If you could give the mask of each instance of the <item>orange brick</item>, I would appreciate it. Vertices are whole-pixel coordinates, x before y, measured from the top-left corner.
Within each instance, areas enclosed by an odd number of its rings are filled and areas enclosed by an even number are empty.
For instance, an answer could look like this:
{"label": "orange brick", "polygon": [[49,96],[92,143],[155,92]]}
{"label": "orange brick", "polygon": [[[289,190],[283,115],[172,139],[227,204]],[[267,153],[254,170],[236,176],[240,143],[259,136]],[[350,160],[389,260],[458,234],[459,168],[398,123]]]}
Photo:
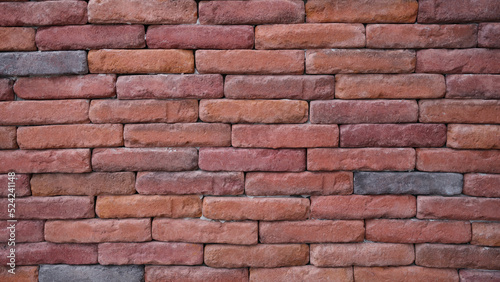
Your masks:
{"label": "orange brick", "polygon": [[35,29],[31,28],[13,27],[0,27],[0,37],[3,39],[0,43],[0,51],[32,51],[37,50],[35,43]]}
{"label": "orange brick", "polygon": [[448,147],[460,149],[500,149],[500,125],[475,125],[453,124],[448,125],[447,140],[446,146]]}
{"label": "orange brick", "polygon": [[17,266],[15,270],[15,275],[13,275],[7,271],[12,268],[8,267],[10,266],[4,266],[0,267],[0,280],[4,282],[17,282],[21,281],[26,282],[38,282],[38,266]]}
{"label": "orange brick", "polygon": [[469,172],[496,173],[500,173],[500,151],[496,150],[458,150],[443,148],[431,148],[427,149],[421,148],[417,148],[417,155],[416,168],[421,171],[454,172],[466,173]]}
{"label": "orange brick", "polygon": [[442,123],[500,123],[500,101],[490,100],[473,100],[451,99],[442,99],[438,100],[419,100],[419,122]]}

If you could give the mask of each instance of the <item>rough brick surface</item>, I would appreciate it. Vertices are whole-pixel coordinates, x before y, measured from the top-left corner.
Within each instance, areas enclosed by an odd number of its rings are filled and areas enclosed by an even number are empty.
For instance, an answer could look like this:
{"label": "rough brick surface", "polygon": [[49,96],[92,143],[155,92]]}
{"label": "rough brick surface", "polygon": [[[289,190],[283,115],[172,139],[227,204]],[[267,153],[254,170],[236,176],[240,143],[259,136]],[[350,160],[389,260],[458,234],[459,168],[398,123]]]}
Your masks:
{"label": "rough brick surface", "polygon": [[87,149],[64,149],[60,150],[6,150],[0,151],[0,159],[2,159],[2,163],[0,165],[0,171],[5,174],[9,171],[14,171],[17,173],[52,173],[56,172],[63,173],[78,173],[89,172],[91,171],[90,160],[90,151]]}
{"label": "rough brick surface", "polygon": [[473,222],[472,225],[472,237],[471,244],[477,245],[481,245],[499,247],[500,245],[500,223],[495,223]]}
{"label": "rough brick surface", "polygon": [[219,269],[202,266],[145,266],[145,282],[164,281],[182,281],[205,282],[230,281],[248,281],[248,269]]}
{"label": "rough brick surface", "polygon": [[448,125],[447,142],[447,147],[462,149],[500,149],[500,125],[473,125],[451,124]]}
{"label": "rough brick surface", "polygon": [[480,246],[464,245],[428,244],[422,244],[415,247],[415,263],[421,266],[447,268],[467,268],[488,269],[497,270],[500,266],[500,248],[484,248]]}
{"label": "rough brick surface", "polygon": [[[97,264],[97,251],[98,253],[97,245],[91,244],[57,244],[46,242],[41,242],[37,243],[25,243],[16,245],[16,261],[21,265],[55,264],[71,264],[75,265],[86,264]],[[7,261],[7,248],[1,250],[2,256],[1,263],[5,265]]]}
{"label": "rough brick surface", "polygon": [[489,21],[498,21],[500,18],[500,6],[498,6],[498,2],[494,0],[487,0],[481,1],[479,5],[473,0],[460,0],[452,2],[444,0],[420,0],[419,5],[418,22],[421,23],[457,23],[466,22]]}
{"label": "rough brick surface", "polygon": [[10,79],[0,79],[0,101],[7,101],[14,100],[14,96],[13,87],[14,81]]}
{"label": "rough brick surface", "polygon": [[17,266],[15,271],[15,275],[11,275],[13,274],[7,271],[12,268],[9,267],[11,266],[3,266],[1,267],[0,268],[0,279],[5,282],[16,282],[20,281],[31,282],[38,282],[38,267],[36,266]]}
{"label": "rough brick surface", "polygon": [[447,99],[441,100],[419,100],[419,122],[430,122],[434,123],[438,122],[443,123],[500,123],[500,101],[490,100],[469,100]]}
{"label": "rough brick surface", "polygon": [[[44,75],[82,74],[84,74],[88,72],[86,51],[54,51],[52,52],[12,52],[0,53],[0,75],[13,76]],[[66,1],[60,3],[76,3],[74,2]]]}
{"label": "rough brick surface", "polygon": [[14,126],[1,126],[0,129],[0,149],[14,149],[18,148],[17,142],[16,139],[17,134],[16,127]]}
{"label": "rough brick surface", "polygon": [[[15,243],[35,242],[39,242],[44,241],[44,221],[40,220],[20,220],[15,223],[16,236],[15,239]],[[0,241],[5,243],[9,242],[10,236],[10,229],[8,229],[13,222],[3,221],[0,224]]]}
{"label": "rough brick surface", "polygon": [[[95,217],[94,208],[94,199],[90,197],[70,196],[61,196],[57,197],[29,197],[16,199],[17,206],[15,212],[15,219],[67,219],[90,218]],[[0,217],[4,219],[8,219],[7,213],[7,209],[6,209],[0,213]],[[6,207],[8,202],[6,198],[2,198],[0,200]]]}
{"label": "rough brick surface", "polygon": [[0,26],[35,26],[56,25],[87,24],[87,3],[84,1],[50,1],[10,3],[0,3]]}
{"label": "rough brick surface", "polygon": [[500,271],[477,270],[475,270],[463,269],[459,271],[460,279],[460,281],[468,282],[481,281],[485,281],[492,280],[490,281],[500,280]]}
{"label": "rough brick surface", "polygon": [[468,220],[500,220],[500,214],[497,212],[500,207],[500,199],[492,198],[459,197],[450,198],[435,196],[420,196],[417,200],[417,217],[423,219],[445,219]]}
{"label": "rough brick surface", "polygon": [[[29,196],[31,195],[30,182],[30,175],[28,174],[20,174],[16,172],[15,186],[15,191],[16,197],[20,197]],[[4,185],[4,187],[8,187],[9,178],[8,174],[4,174],[0,175],[0,185]],[[0,197],[7,197],[10,192],[8,189],[4,189],[0,190]]]}
{"label": "rough brick surface", "polygon": [[494,73],[500,73],[500,66],[496,63],[500,58],[500,50],[476,48],[477,49],[463,49],[443,50],[435,49],[421,50],[417,52],[416,72],[460,74],[467,73],[477,73],[481,74]]}
{"label": "rough brick surface", "polygon": [[144,275],[144,269],[140,266],[111,266],[89,265],[76,266],[72,265],[41,265],[39,272],[39,282],[62,281],[72,281],[77,280],[86,281],[108,281],[112,282],[123,281],[140,281]]}
{"label": "rough brick surface", "polygon": [[354,266],[354,277],[355,281],[372,281],[376,282],[389,281],[432,281],[455,282],[459,279],[457,271],[453,269],[446,269],[428,268],[417,266],[386,267],[360,267]]}
{"label": "rough brick surface", "polygon": [[435,149],[417,149],[417,157],[416,168],[421,171],[457,172],[462,173],[471,172],[494,173],[500,173],[500,168],[498,164],[500,160],[500,151],[496,150],[456,150],[444,148],[437,148]]}
{"label": "rough brick surface", "polygon": [[484,174],[464,174],[464,181],[463,194],[472,196],[485,197],[495,197],[500,198],[500,175],[490,174],[492,175]]}
{"label": "rough brick surface", "polygon": [[31,28],[13,27],[0,27],[0,37],[2,38],[2,42],[0,42],[0,51],[32,51],[36,50],[35,41],[35,29]]}
{"label": "rough brick surface", "polygon": [[465,98],[488,99],[500,99],[500,75],[447,75],[446,80],[446,85],[447,89],[446,94],[446,98]]}
{"label": "rough brick surface", "polygon": [[305,266],[272,268],[250,268],[250,281],[264,281],[268,282],[279,281],[298,281],[302,280],[309,281],[328,281],[351,282],[353,281],[353,273],[352,268],[321,268],[309,265]]}
{"label": "rough brick surface", "polygon": [[495,48],[500,48],[500,24],[498,23],[481,23],[480,25],[479,23],[478,38],[478,47]]}

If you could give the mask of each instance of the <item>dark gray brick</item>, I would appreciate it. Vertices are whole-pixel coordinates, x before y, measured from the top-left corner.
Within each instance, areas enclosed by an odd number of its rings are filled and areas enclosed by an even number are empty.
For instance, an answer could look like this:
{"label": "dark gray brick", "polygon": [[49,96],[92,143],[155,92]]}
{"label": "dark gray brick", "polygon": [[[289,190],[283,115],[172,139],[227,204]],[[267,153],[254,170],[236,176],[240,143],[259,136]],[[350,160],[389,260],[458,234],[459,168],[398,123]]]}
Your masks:
{"label": "dark gray brick", "polygon": [[53,52],[10,52],[0,53],[0,75],[13,76],[44,75],[75,74],[83,74],[88,73],[87,59],[87,55],[85,51],[57,51]]}
{"label": "dark gray brick", "polygon": [[143,281],[144,273],[144,267],[132,265],[130,266],[112,266],[90,265],[41,265],[39,271],[39,282],[61,282],[65,281],[80,282],[99,282],[103,281],[108,282],[120,282],[124,281],[131,282],[138,282]]}

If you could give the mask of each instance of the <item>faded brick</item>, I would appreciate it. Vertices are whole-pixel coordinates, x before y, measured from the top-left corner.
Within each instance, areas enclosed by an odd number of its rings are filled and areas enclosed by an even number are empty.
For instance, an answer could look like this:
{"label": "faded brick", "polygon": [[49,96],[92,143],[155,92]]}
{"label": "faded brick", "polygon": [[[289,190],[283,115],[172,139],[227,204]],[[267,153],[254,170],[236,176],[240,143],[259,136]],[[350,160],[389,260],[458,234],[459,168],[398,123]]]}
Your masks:
{"label": "faded brick", "polygon": [[478,270],[464,269],[460,269],[459,272],[460,277],[460,281],[467,282],[472,282],[489,281],[487,280],[494,281],[499,280],[500,282],[500,271]]}
{"label": "faded brick", "polygon": [[479,24],[478,43],[478,47],[495,48],[500,48],[500,23],[481,23]]}
{"label": "faded brick", "polygon": [[71,265],[40,265],[39,278],[38,282],[67,281],[73,281],[77,280],[84,281],[107,281],[111,282],[128,281],[141,281],[144,276],[144,268],[141,266],[112,266],[90,265],[83,265],[79,266]]}
{"label": "faded brick", "polygon": [[[37,243],[32,243],[16,244],[16,265],[28,265],[55,264],[71,264],[75,265],[86,264],[94,264],[98,263],[97,245],[91,244],[57,244],[46,242],[39,242]],[[7,263],[8,248],[3,248],[1,251],[1,256],[0,263],[4,265]]]}
{"label": "faded brick", "polygon": [[220,269],[203,266],[145,266],[145,282],[166,281],[181,281],[204,282],[234,281],[240,281],[244,282],[248,280],[248,271],[246,268],[236,269]]}
{"label": "faded brick", "polygon": [[453,269],[448,269],[428,268],[417,266],[386,267],[362,267],[354,266],[354,279],[357,281],[370,281],[374,282],[393,281],[422,281],[445,282],[456,282],[459,280],[457,270]]}
{"label": "faded brick", "polygon": [[16,140],[17,132],[15,126],[0,126],[0,149],[17,149],[18,147]]}
{"label": "faded brick", "polygon": [[422,266],[438,268],[460,268],[487,269],[496,270],[500,268],[500,248],[490,248],[468,245],[456,245],[434,244],[421,244],[415,246],[415,256],[416,254],[415,264]]}
{"label": "faded brick", "polygon": [[352,268],[321,268],[310,265],[305,266],[270,268],[250,268],[250,274],[249,281],[254,282],[259,281],[263,282],[290,281],[328,281],[349,282],[353,282],[353,272]]}
{"label": "faded brick", "polygon": [[[80,74],[84,74],[88,72],[87,61],[87,53],[84,51],[54,51],[50,52],[10,52],[0,53],[0,75],[9,76],[49,75]],[[71,1],[64,1],[58,3],[76,3]],[[39,2],[31,2],[34,3],[41,3]]]}
{"label": "faded brick", "polygon": [[492,100],[473,100],[451,99],[442,99],[438,100],[419,100],[419,122],[438,123],[500,123],[500,101]]}
{"label": "faded brick", "polygon": [[[35,242],[39,242],[44,241],[44,220],[18,220],[15,224],[15,243]],[[8,228],[12,223],[5,220],[0,223],[0,242],[3,242],[7,243],[11,237],[11,232]]]}

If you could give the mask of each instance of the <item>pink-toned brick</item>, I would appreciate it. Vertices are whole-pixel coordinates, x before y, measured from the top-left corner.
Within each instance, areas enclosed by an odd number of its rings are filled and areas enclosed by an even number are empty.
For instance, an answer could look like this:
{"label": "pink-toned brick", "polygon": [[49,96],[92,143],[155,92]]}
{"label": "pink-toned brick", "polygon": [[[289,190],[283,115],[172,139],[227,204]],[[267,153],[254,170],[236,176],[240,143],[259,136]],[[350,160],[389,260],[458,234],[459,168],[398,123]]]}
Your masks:
{"label": "pink-toned brick", "polygon": [[500,58],[500,50],[479,48],[474,48],[472,49],[433,49],[421,50],[417,52],[417,63],[416,72],[431,73],[461,74],[472,73],[486,74],[491,73],[500,73],[500,65],[496,63]]}
{"label": "pink-toned brick", "polygon": [[270,268],[250,268],[250,274],[249,281],[254,282],[259,281],[263,282],[286,281],[328,281],[349,282],[353,282],[353,271],[351,267],[347,268],[321,268],[310,265],[305,266]]}
{"label": "pink-toned brick", "polygon": [[480,197],[495,197],[500,198],[500,175],[492,174],[465,174],[464,179],[463,194]]}
{"label": "pink-toned brick", "polygon": [[471,244],[478,245],[483,245],[487,246],[500,247],[500,223],[473,222],[472,225],[472,237]]}
{"label": "pink-toned brick", "polygon": [[442,99],[438,100],[419,100],[419,122],[444,123],[500,123],[500,101],[492,100],[472,100],[450,99]]}
{"label": "pink-toned brick", "polygon": [[238,269],[220,269],[203,266],[145,266],[145,282],[166,281],[181,281],[204,282],[233,281],[242,281],[244,282],[248,280],[248,271],[246,268]]}
{"label": "pink-toned brick", "polygon": [[[16,244],[16,264],[21,265],[57,264],[71,264],[75,265],[90,264],[98,264],[98,250],[97,245],[91,244],[57,244],[46,242],[39,242],[37,243],[32,243]],[[9,249],[5,248],[0,251],[2,259],[0,259],[0,263],[4,265],[7,263],[8,259],[7,257]]]}
{"label": "pink-toned brick", "polygon": [[497,259],[500,257],[500,248],[487,248],[479,246],[467,245],[427,244],[417,244],[415,247],[415,264],[417,265],[436,268],[458,268],[485,269],[498,270],[500,267],[500,260]]}
{"label": "pink-toned brick", "polygon": [[500,125],[475,125],[453,124],[448,125],[447,140],[447,147],[462,149],[500,149]]}
{"label": "pink-toned brick", "polygon": [[444,219],[467,220],[500,220],[500,214],[497,212],[500,208],[500,199],[494,198],[459,197],[424,196],[419,196],[417,200],[417,218],[424,219]]}
{"label": "pink-toned brick", "polygon": [[2,161],[0,164],[0,172],[5,173],[9,171],[14,171],[17,173],[52,173],[56,172],[65,173],[78,173],[89,172],[91,171],[90,160],[90,150],[86,149],[65,149],[61,150],[8,150],[0,151],[0,158]]}
{"label": "pink-toned brick", "polygon": [[0,101],[7,101],[14,100],[14,95],[13,88],[14,80],[8,79],[0,79]]}
{"label": "pink-toned brick", "polygon": [[11,237],[11,232],[8,228],[14,223],[6,221],[0,222],[0,241],[7,243],[11,240],[17,243],[34,242],[39,242],[44,241],[44,221],[40,220],[20,220],[15,223],[15,237]]}
{"label": "pink-toned brick", "polygon": [[[15,179],[15,191],[16,197],[20,197],[29,196],[31,195],[30,184],[30,175],[26,174],[20,174],[16,172]],[[0,175],[0,184],[4,187],[8,187],[9,177],[10,176],[6,173]],[[8,189],[0,189],[0,197],[8,197],[9,192]]]}
{"label": "pink-toned brick", "polygon": [[446,0],[419,0],[418,23],[452,23],[498,21],[500,18],[500,7],[496,0],[484,0],[478,3],[474,0],[459,0],[450,2]]}
{"label": "pink-toned brick", "polygon": [[500,99],[500,75],[476,75],[468,74],[466,75],[447,75],[446,78],[446,98],[465,98],[488,99]]}
{"label": "pink-toned brick", "polygon": [[27,1],[29,2],[9,3],[0,3],[0,26],[35,26],[56,25],[87,24],[87,3],[84,1],[45,1],[37,2]]}
{"label": "pink-toned brick", "polygon": [[17,149],[18,145],[16,141],[17,132],[15,126],[0,126],[0,149]]}
{"label": "pink-toned brick", "polygon": [[460,281],[467,282],[493,281],[499,280],[500,282],[500,271],[480,270],[466,269],[463,269],[459,270],[460,280]]}
{"label": "pink-toned brick", "polygon": [[[16,199],[15,219],[67,219],[90,218],[95,216],[94,209],[94,199],[91,197],[67,196],[61,196],[57,197],[28,197]],[[9,217],[6,209],[0,213],[0,217],[7,220]],[[8,199],[4,198],[0,200],[7,208]]]}
{"label": "pink-toned brick", "polygon": [[500,48],[500,23],[480,23],[479,25],[478,42],[478,47],[495,48]]}
{"label": "pink-toned brick", "polygon": [[455,172],[464,173],[471,172],[494,173],[500,173],[500,166],[497,165],[500,163],[500,150],[458,150],[443,148],[430,148],[428,149],[417,149],[417,155],[416,168],[421,171]]}
{"label": "pink-toned brick", "polygon": [[417,266],[384,267],[362,267],[354,266],[354,279],[357,281],[371,281],[375,282],[392,281],[416,281],[455,282],[459,281],[457,270],[451,269],[428,268]]}
{"label": "pink-toned brick", "polygon": [[3,39],[0,43],[0,51],[33,51],[37,50],[35,43],[35,29],[31,28],[13,27],[0,27],[0,37]]}

